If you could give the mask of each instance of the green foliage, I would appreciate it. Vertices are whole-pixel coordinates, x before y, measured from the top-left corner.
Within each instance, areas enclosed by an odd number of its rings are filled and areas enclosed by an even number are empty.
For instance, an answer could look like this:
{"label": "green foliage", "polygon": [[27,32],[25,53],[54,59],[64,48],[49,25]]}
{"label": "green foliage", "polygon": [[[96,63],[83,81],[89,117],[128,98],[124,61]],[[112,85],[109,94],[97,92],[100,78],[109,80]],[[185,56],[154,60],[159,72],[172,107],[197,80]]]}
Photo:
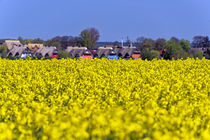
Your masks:
{"label": "green foliage", "polygon": [[196,52],[192,52],[193,58],[197,58],[202,59],[203,57],[203,52],[201,51],[194,51]]}
{"label": "green foliage", "polygon": [[99,31],[97,29],[93,28],[89,28],[84,30],[80,33],[79,43],[80,41],[83,47],[84,46],[88,48],[89,50],[91,47],[95,47],[96,45],[96,41],[98,41],[100,36],[99,33]]}
{"label": "green foliage", "polygon": [[92,44],[90,32],[86,29],[87,30],[83,30],[80,35],[82,43],[82,46],[84,46],[88,48],[89,50],[92,46]]}
{"label": "green foliage", "polygon": [[166,44],[166,40],[161,38],[160,38],[156,40],[155,44],[155,48],[153,49],[161,51],[165,46]]}
{"label": "green foliage", "polygon": [[60,59],[64,58],[64,59],[72,57],[70,55],[70,54],[65,51],[60,51],[58,54],[58,58]]}
{"label": "green foliage", "polygon": [[165,48],[168,54],[169,54],[169,58],[172,59],[172,58],[177,59],[183,58],[183,55],[186,55],[186,53],[184,53],[184,51],[181,45],[177,42],[173,40],[168,40],[170,41],[167,41]]}
{"label": "green foliage", "polygon": [[153,60],[155,58],[160,59],[160,55],[159,51],[153,50],[144,50],[141,55],[142,59],[145,60],[145,59],[149,60]]}
{"label": "green foliage", "polygon": [[141,45],[142,50],[146,50],[144,49],[150,50],[154,49],[155,43],[155,41],[149,38],[145,39],[144,39],[143,43]]}
{"label": "green foliage", "polygon": [[182,39],[180,42],[180,44],[184,51],[189,52],[191,47],[190,44],[191,43],[187,40]]}
{"label": "green foliage", "polygon": [[153,49],[153,45],[150,43],[146,42],[142,44],[142,48],[143,50],[148,49]]}
{"label": "green foliage", "polygon": [[8,47],[7,49],[6,45],[1,45],[0,48],[0,57],[5,58],[7,57],[7,53],[9,52]]}

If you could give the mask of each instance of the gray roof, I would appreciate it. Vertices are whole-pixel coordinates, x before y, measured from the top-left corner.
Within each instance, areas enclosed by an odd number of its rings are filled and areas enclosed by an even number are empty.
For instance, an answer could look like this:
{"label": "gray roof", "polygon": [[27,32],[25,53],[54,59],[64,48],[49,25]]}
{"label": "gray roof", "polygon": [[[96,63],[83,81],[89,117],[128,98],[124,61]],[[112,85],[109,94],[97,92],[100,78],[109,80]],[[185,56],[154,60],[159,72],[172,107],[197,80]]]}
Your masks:
{"label": "gray roof", "polygon": [[85,47],[67,47],[66,52],[70,53],[71,57],[74,58],[80,57],[84,54],[86,53],[87,54],[91,54],[89,50],[88,52],[88,49]]}
{"label": "gray roof", "polygon": [[70,46],[66,48],[68,49],[64,50],[68,53],[69,53],[74,49],[72,48],[74,47]]}
{"label": "gray roof", "polygon": [[114,50],[118,56],[122,57],[120,58],[125,58],[126,56],[127,54],[129,58],[130,57],[131,57],[135,50],[136,52],[137,48],[135,47],[115,47]]}
{"label": "gray roof", "polygon": [[8,52],[7,56],[20,57],[21,57],[22,53],[25,51],[26,47],[22,46],[20,47],[16,46],[12,46],[14,47]]}
{"label": "gray roof", "polygon": [[99,47],[95,54],[96,57],[96,54],[98,58],[103,58],[101,57],[105,58],[108,57],[108,56],[113,49],[109,47],[108,48],[104,47],[100,47],[100,49]]}
{"label": "gray roof", "polygon": [[43,58],[44,57],[47,56],[51,57],[53,53],[53,52],[57,50],[56,47],[42,47],[36,51],[35,55],[41,54]]}

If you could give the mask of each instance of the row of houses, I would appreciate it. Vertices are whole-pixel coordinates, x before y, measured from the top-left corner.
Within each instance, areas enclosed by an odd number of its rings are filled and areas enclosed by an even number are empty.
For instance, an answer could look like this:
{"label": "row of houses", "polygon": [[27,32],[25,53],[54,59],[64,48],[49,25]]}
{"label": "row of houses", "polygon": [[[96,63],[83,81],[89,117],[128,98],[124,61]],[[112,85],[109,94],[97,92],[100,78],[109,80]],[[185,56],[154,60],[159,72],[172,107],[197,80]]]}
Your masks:
{"label": "row of houses", "polygon": [[15,40],[6,40],[4,44],[6,45],[9,51],[7,55],[7,57],[23,58],[24,59],[28,57],[48,57],[57,58],[58,53],[58,49],[57,51],[56,47],[50,46],[52,47],[46,47],[42,44],[32,44],[24,45],[19,42],[21,41]]}
{"label": "row of houses", "polygon": [[[65,51],[69,54],[71,58],[80,58],[78,57],[87,58],[103,58],[114,59],[118,60],[120,58],[125,59],[134,58],[132,59],[137,59],[141,58],[140,50],[139,52],[136,47],[122,46],[123,47],[108,46],[104,46],[94,49],[92,49],[90,50],[85,47],[71,46],[69,46]],[[30,56],[31,57],[46,57],[57,58],[59,52],[56,47],[50,46],[45,46],[42,44],[33,44],[23,45],[17,40],[6,40],[5,43],[9,50],[7,57],[11,57],[22,58],[24,59]]]}
{"label": "row of houses", "polygon": [[140,52],[141,51],[138,51],[136,47],[131,47],[127,46],[121,47],[107,46],[103,46],[96,49],[89,50],[85,47],[75,47],[69,46],[71,47],[67,47],[66,52],[70,54],[71,58],[76,58],[80,57],[85,58],[101,58],[116,59],[118,60],[119,58],[126,59],[132,58],[135,59],[139,59],[141,57]]}

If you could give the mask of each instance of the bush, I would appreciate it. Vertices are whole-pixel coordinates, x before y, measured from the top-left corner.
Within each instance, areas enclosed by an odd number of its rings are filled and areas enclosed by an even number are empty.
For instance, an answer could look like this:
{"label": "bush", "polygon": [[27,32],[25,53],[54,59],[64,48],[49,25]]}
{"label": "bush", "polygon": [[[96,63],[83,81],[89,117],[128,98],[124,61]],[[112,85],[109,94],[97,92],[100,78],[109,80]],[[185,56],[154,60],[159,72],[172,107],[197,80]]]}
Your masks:
{"label": "bush", "polygon": [[5,58],[7,57],[7,53],[9,52],[8,48],[4,45],[1,45],[0,48],[0,57]]}
{"label": "bush", "polygon": [[159,51],[153,50],[144,50],[141,55],[143,60],[147,59],[148,60],[153,60],[155,58],[160,59],[160,55]]}
{"label": "bush", "polygon": [[193,51],[190,53],[190,57],[195,58],[197,58],[202,59],[203,57],[203,52],[201,51]]}
{"label": "bush", "polygon": [[70,55],[70,54],[65,51],[60,51],[58,54],[58,59],[60,59],[64,58],[64,59],[72,57]]}

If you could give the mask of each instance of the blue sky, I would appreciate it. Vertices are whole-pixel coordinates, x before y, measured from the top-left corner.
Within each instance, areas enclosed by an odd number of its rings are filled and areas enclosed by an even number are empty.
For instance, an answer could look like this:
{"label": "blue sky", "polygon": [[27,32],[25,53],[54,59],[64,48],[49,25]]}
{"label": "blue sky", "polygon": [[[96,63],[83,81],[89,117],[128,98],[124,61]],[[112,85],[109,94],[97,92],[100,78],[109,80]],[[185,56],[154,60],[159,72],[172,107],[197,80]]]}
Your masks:
{"label": "blue sky", "polygon": [[49,39],[58,35],[69,35],[76,36],[84,29],[90,27],[96,27],[101,33],[100,41],[113,41],[128,37],[133,40],[140,36],[150,37],[154,39],[161,37],[168,39],[173,36],[190,40],[196,35],[206,35],[210,36],[210,0],[0,0],[0,38],[16,38],[19,36],[26,38],[38,38]]}

